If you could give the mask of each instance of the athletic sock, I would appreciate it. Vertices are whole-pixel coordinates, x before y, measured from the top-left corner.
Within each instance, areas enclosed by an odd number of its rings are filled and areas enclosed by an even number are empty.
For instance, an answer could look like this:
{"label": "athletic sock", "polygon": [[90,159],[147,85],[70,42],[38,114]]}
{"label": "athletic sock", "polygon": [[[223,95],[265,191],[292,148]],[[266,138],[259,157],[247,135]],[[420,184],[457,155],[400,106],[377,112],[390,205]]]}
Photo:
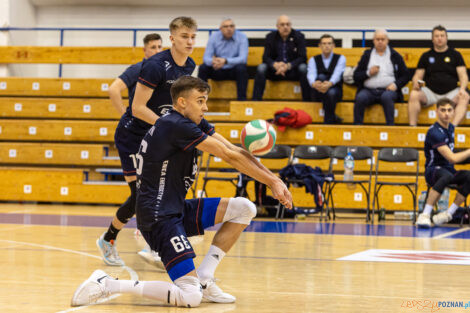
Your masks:
{"label": "athletic sock", "polygon": [[423,212],[423,213],[428,215],[430,216],[433,209],[433,205],[425,204],[425,206]]}
{"label": "athletic sock", "polygon": [[451,215],[452,217],[456,211],[459,207],[459,206],[454,203],[453,202],[449,208],[448,207],[447,213]]}
{"label": "athletic sock", "polygon": [[[106,279],[106,288],[111,294],[122,293],[128,294],[132,294],[145,297],[151,299],[158,300],[169,304],[168,299],[170,294],[175,292],[178,287],[173,284],[168,282],[158,281],[144,281],[124,280]],[[174,301],[174,295],[172,295],[170,303]]]}
{"label": "athletic sock", "polygon": [[104,240],[108,242],[109,242],[112,240],[116,240],[116,238],[120,230],[114,227],[112,223],[111,223],[107,231],[104,236]]}
{"label": "athletic sock", "polygon": [[225,255],[225,252],[219,248],[213,245],[211,245],[208,252],[197,270],[197,273],[201,282],[203,283],[210,279],[214,277],[215,271],[218,265]]}

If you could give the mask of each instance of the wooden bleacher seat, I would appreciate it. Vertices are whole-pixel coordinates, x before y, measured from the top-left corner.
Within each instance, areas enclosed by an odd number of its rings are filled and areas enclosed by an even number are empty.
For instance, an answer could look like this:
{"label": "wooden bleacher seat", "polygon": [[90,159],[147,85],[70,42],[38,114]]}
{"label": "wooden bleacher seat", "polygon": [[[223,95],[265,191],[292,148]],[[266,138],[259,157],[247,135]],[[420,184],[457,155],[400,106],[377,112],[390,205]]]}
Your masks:
{"label": "wooden bleacher seat", "polygon": [[[28,168],[2,167],[0,171],[0,187],[2,191],[0,195],[0,201],[32,201],[55,202],[94,203],[121,204],[128,197],[128,187],[125,183],[116,182],[84,181],[84,169],[54,168]],[[381,203],[387,203],[386,210],[410,210],[402,205],[410,202],[407,191],[399,187],[384,189],[381,195]],[[344,186],[339,186],[337,191],[343,195],[334,200],[337,207],[350,206],[354,208],[364,207],[364,196],[359,188],[351,190]],[[297,206],[311,206],[311,195],[306,195],[302,188],[296,188],[292,190]],[[217,188],[217,194],[223,197],[233,197],[233,188],[220,184]],[[427,188],[423,176],[419,177],[419,193]],[[391,180],[402,181],[410,177],[403,176],[390,176]],[[253,188],[248,187],[249,196],[254,199]],[[200,180],[198,186],[202,186],[202,175],[199,175]],[[451,194],[451,198],[455,195]]]}
{"label": "wooden bleacher seat", "polygon": [[[286,107],[303,110],[309,114],[312,118],[312,123],[323,123],[323,114],[322,103],[318,102],[308,102],[294,101],[290,102],[282,101],[265,101],[261,102],[251,101],[230,101],[230,120],[234,122],[247,122],[256,119],[272,119],[275,112]],[[364,119],[364,124],[385,124],[385,120],[382,105],[376,104],[366,108]],[[354,106],[354,102],[338,102],[335,113],[343,119],[343,123],[352,124],[354,119],[353,114]],[[436,120],[436,109],[434,105],[422,109],[419,116],[420,125],[432,125]],[[395,106],[396,111],[395,122],[398,125],[408,125],[408,103],[396,103]],[[463,118],[461,125],[470,125],[470,119]]]}
{"label": "wooden bleacher seat", "polygon": [[111,143],[114,139],[114,132],[117,125],[117,121],[103,121],[81,120],[26,120],[2,119],[0,122],[0,140],[21,141],[30,141],[34,142],[39,141],[80,142],[100,142]]}
{"label": "wooden bleacher seat", "polygon": [[51,165],[86,166],[111,166],[120,167],[120,161],[115,157],[109,157],[109,146],[101,144],[91,144],[47,143],[2,142],[0,144],[0,163],[5,164]]}
{"label": "wooden bleacher seat", "polygon": [[[18,63],[29,64],[41,63],[48,64],[132,64],[141,61],[144,55],[141,47],[88,47],[32,46],[2,46],[0,49],[0,63],[5,63],[14,64]],[[428,48],[395,48],[403,57],[406,64],[409,68],[415,68],[421,55]],[[365,48],[338,48],[335,49],[335,53],[342,54],[346,57],[346,66],[356,66]],[[249,50],[247,62],[248,66],[258,66],[262,61],[264,47],[249,47]],[[204,47],[196,47],[191,57],[195,60],[196,64],[201,64],[204,51]],[[465,48],[457,50],[462,54],[466,64],[470,64],[470,49]],[[318,47],[307,47],[307,59],[321,52]]]}
{"label": "wooden bleacher seat", "polygon": [[[277,144],[284,144],[294,146],[302,144],[312,144],[336,146],[341,145],[353,145],[377,147],[413,147],[421,149],[424,144],[424,138],[428,127],[387,126],[343,125],[339,127],[335,125],[311,124],[302,128],[296,129],[289,129],[284,132],[277,132]],[[85,142],[113,143],[114,133],[117,121],[39,120],[3,119],[0,122],[0,140],[18,141]],[[246,123],[214,123],[216,131],[234,143],[239,143],[240,132]],[[460,127],[456,131],[456,147],[466,147],[470,141],[470,128]]]}

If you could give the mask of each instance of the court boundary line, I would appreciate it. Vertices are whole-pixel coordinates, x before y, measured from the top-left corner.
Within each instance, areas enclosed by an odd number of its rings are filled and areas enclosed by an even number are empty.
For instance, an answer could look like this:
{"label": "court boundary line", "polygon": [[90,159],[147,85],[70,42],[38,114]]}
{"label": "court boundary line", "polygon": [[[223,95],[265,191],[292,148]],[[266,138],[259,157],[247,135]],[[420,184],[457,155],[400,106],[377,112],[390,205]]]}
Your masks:
{"label": "court boundary line", "polygon": [[[4,242],[8,243],[33,246],[51,250],[53,250],[70,253],[81,255],[101,260],[101,257],[88,253],[79,251],[47,245],[33,243],[18,241],[0,239],[0,242]],[[79,310],[102,303],[106,302],[121,296],[121,294],[115,294],[91,304],[77,307],[73,307],[65,310],[59,311],[56,313],[63,313],[75,311]],[[131,268],[127,266],[122,266],[122,268],[126,270],[130,275],[132,280],[138,280],[138,274]]]}
{"label": "court boundary line", "polygon": [[458,234],[463,232],[468,231],[470,230],[470,228],[465,227],[465,228],[456,229],[456,230],[448,232],[432,237],[432,239],[441,239],[446,238],[453,235]]}

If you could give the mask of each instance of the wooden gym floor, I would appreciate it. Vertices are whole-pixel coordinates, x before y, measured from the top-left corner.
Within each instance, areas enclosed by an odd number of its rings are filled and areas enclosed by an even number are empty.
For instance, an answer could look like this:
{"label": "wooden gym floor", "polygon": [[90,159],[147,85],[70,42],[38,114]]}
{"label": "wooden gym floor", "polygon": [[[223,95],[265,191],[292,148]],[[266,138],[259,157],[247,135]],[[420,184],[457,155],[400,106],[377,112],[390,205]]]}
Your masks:
{"label": "wooden gym floor", "polygon": [[[120,268],[105,266],[99,257],[95,241],[109,223],[117,207],[11,204],[1,204],[0,209],[0,262],[2,269],[0,276],[0,312],[239,312],[464,312],[469,300],[467,280],[470,274],[470,228],[441,227],[428,230],[418,230],[409,223],[388,221],[370,226],[360,220],[340,219],[335,223],[319,223],[317,218],[309,218],[305,221],[279,221],[256,219],[225,258],[216,272],[220,287],[237,297],[236,304],[222,304],[204,303],[198,308],[190,309],[169,307],[131,295],[117,295],[101,304],[75,308],[70,308],[70,299],[76,287],[98,267],[121,279],[170,280],[165,273],[143,262],[136,253],[140,244],[134,237],[134,221],[119,234],[118,249],[127,266]],[[207,231],[204,239],[193,244],[198,256],[194,261],[199,264],[215,232]],[[358,261],[339,259],[355,257]],[[457,304],[464,307],[443,307]],[[385,249],[393,251],[380,251],[372,249]],[[353,254],[364,252],[358,256]]]}

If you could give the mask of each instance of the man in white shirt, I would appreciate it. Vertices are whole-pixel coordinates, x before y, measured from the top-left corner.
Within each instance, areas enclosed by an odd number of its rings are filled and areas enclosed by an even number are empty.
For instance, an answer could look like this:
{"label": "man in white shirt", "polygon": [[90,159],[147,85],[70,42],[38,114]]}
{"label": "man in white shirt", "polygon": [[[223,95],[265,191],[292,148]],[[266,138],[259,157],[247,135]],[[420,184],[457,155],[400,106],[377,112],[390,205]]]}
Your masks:
{"label": "man in white shirt", "polygon": [[373,41],[375,47],[365,51],[354,73],[354,80],[358,85],[354,108],[354,124],[363,124],[364,113],[366,107],[375,103],[380,103],[383,107],[387,125],[394,125],[394,106],[395,102],[403,102],[403,96],[400,89],[409,81],[409,72],[401,55],[388,45],[389,41],[388,34],[385,30],[375,30]]}

